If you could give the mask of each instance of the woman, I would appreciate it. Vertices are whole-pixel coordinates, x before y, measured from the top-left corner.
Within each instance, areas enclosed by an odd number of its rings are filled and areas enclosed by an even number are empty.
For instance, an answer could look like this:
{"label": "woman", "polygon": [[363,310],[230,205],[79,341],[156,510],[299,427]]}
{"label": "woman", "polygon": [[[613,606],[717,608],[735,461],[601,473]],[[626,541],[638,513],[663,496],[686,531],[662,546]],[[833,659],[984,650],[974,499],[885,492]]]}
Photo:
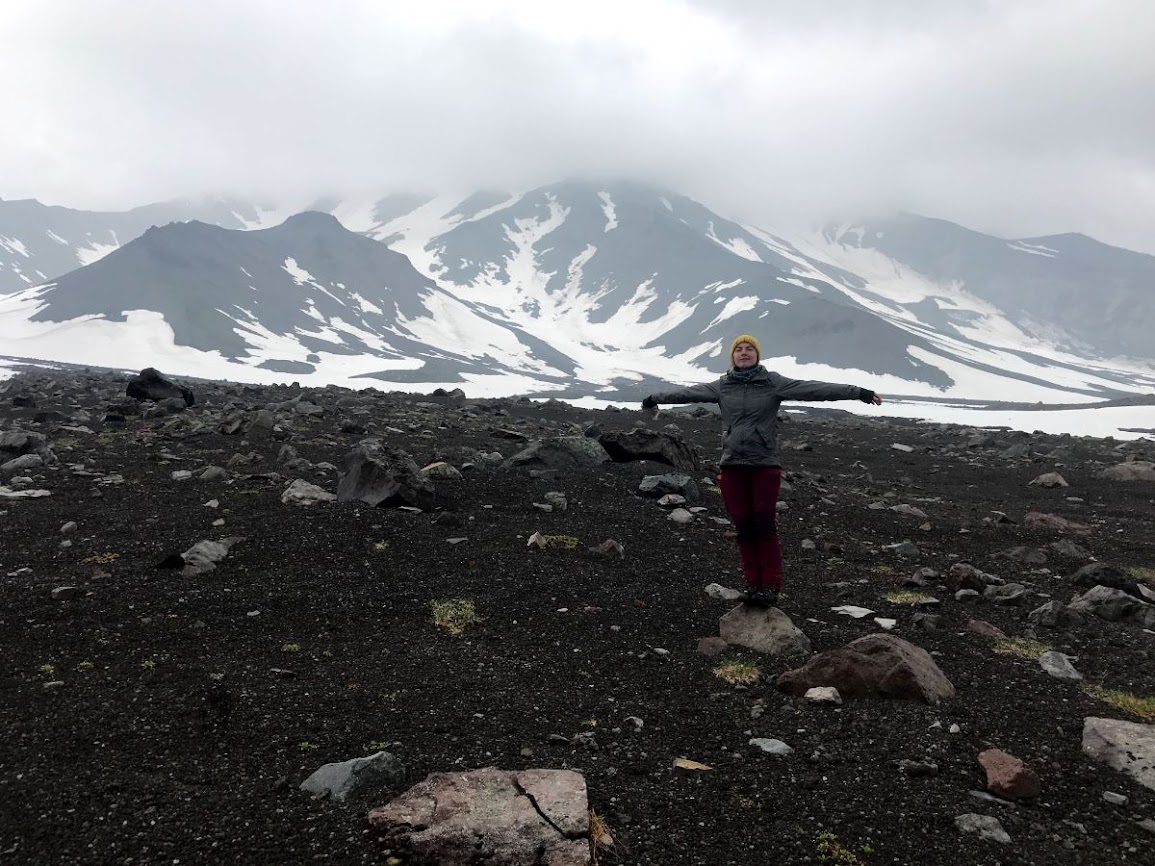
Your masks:
{"label": "woman", "polygon": [[782,556],[776,521],[776,510],[781,480],[781,468],[776,438],[778,408],[784,400],[830,400],[857,399],[879,406],[883,399],[871,390],[854,386],[795,380],[765,369],[760,363],[760,346],[753,336],[743,333],[730,344],[730,370],[715,382],[647,396],[642,403],[643,410],[652,411],[660,404],[709,402],[719,404],[724,428],[719,480],[724,504],[735,526],[743,575],[748,588],[743,600],[762,607],[777,605],[782,582]]}

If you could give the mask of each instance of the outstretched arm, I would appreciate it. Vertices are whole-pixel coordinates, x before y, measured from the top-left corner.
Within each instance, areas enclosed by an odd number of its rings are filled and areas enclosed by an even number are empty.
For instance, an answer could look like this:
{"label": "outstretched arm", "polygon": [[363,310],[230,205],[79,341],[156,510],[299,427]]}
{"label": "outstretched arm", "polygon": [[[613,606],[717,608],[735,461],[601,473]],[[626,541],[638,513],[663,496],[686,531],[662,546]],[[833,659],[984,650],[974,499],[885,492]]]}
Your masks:
{"label": "outstretched arm", "polygon": [[717,383],[705,383],[696,386],[665,392],[660,392],[649,395],[642,401],[643,408],[653,408],[660,404],[699,403],[717,403],[719,399],[719,389]]}
{"label": "outstretched arm", "polygon": [[845,385],[815,381],[795,380],[782,376],[778,376],[775,383],[778,394],[784,400],[821,401],[856,399],[876,405],[883,403],[881,396],[869,389],[851,385]]}

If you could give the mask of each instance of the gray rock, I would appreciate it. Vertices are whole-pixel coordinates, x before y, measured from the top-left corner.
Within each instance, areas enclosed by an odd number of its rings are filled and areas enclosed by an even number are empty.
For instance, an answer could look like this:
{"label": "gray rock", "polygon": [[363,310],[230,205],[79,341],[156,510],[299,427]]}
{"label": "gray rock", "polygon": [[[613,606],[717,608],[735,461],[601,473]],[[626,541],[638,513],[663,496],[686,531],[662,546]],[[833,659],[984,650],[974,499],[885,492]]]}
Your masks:
{"label": "gray rock", "polygon": [[1068,607],[1076,612],[1090,614],[1111,622],[1130,619],[1139,613],[1141,602],[1122,590],[1100,585],[1096,585],[1074,600]]}
{"label": "gray rock", "polygon": [[1049,472],[1038,476],[1030,482],[1028,486],[1035,486],[1049,489],[1064,488],[1069,486],[1068,482],[1064,479],[1062,475],[1056,472]]}
{"label": "gray rock", "polygon": [[564,512],[568,510],[568,499],[564,493],[556,491],[545,492],[544,498],[546,503],[552,506],[555,511]]}
{"label": "gray rock", "polygon": [[1109,480],[1128,482],[1155,482],[1155,463],[1138,460],[1134,460],[1108,468],[1098,473],[1097,477]]}
{"label": "gray rock", "polygon": [[443,480],[459,480],[463,477],[461,472],[455,467],[444,461],[438,461],[427,465],[420,470],[426,476],[434,479]]}
{"label": "gray rock", "polygon": [[302,479],[295,479],[283,492],[281,496],[281,503],[299,506],[311,506],[318,503],[335,501],[338,497],[320,487]]}
{"label": "gray rock", "polygon": [[967,813],[955,817],[955,825],[960,831],[979,835],[981,839],[997,842],[1001,844],[1010,844],[1012,840],[998,820],[992,816],[981,815],[974,813]]}
{"label": "gray rock", "polygon": [[360,501],[375,507],[409,506],[429,511],[436,502],[436,493],[432,483],[420,470],[410,456],[404,452],[373,440],[361,443],[344,457],[344,471],[339,480],[336,499],[342,502]]}
{"label": "gray rock", "polygon": [[1104,801],[1110,804],[1118,806],[1124,806],[1128,804],[1129,798],[1124,795],[1118,793],[1105,791],[1102,795]]}
{"label": "gray rock", "polygon": [[749,744],[759,749],[764,753],[779,757],[784,757],[794,753],[794,749],[782,741],[776,739],[766,738],[753,738],[749,740]]}
{"label": "gray rock", "polygon": [[1155,790],[1155,725],[1137,723],[1097,717],[1088,717],[1084,720],[1082,751],[1093,759],[1127,775],[1148,789]]}
{"label": "gray rock", "polygon": [[695,447],[684,440],[678,431],[658,432],[641,427],[627,432],[609,432],[598,437],[597,441],[615,462],[647,460],[666,464],[682,472],[693,473],[699,471],[699,461]]}
{"label": "gray rock", "polygon": [[759,608],[747,605],[739,605],[724,615],[719,622],[719,634],[728,644],[745,647],[754,651],[776,656],[808,656],[811,652],[811,642],[803,632],[795,626],[788,616],[777,608]]}
{"label": "gray rock", "polygon": [[694,518],[693,514],[688,510],[681,508],[676,508],[668,514],[667,519],[678,524],[687,524],[693,522]]}
{"label": "gray rock", "polygon": [[67,535],[75,533],[78,528],[78,524],[72,520],[63,524],[60,529],[61,534]]}
{"label": "gray rock", "polygon": [[7,476],[11,476],[31,470],[41,468],[45,462],[43,458],[37,454],[25,454],[0,464],[0,475]]}
{"label": "gray rock", "polygon": [[1082,681],[1083,677],[1073,666],[1069,657],[1056,651],[1047,651],[1040,656],[1038,661],[1043,670],[1054,678],[1071,681]]}
{"label": "gray rock", "polygon": [[996,604],[1005,605],[1016,605],[1021,604],[1026,594],[1026,586],[1016,583],[1010,583],[1003,585],[994,585],[986,587],[983,593],[984,597]]}
{"label": "gray rock", "polygon": [[228,474],[227,470],[219,466],[209,466],[198,477],[200,481],[211,482],[223,481],[228,478]]}
{"label": "gray rock", "polygon": [[742,597],[742,591],[723,586],[717,583],[711,583],[705,587],[706,594],[712,598],[725,601],[736,601]]}
{"label": "gray rock", "polygon": [[51,593],[52,600],[65,601],[75,599],[79,594],[79,589],[74,586],[62,586],[53,589]]}
{"label": "gray rock", "polygon": [[890,511],[914,517],[923,520],[927,519],[928,515],[920,509],[914,506],[903,503],[889,507]]}
{"label": "gray rock", "polygon": [[700,498],[699,490],[695,481],[689,475],[673,474],[645,476],[639,484],[639,492],[647,496],[658,498],[671,493],[680,495],[690,502],[698,502]]}
{"label": "gray rock", "polygon": [[1052,600],[1033,610],[1027,615],[1028,622],[1032,625],[1050,628],[1065,628],[1076,627],[1082,624],[1084,620],[1083,614],[1078,611],[1072,610],[1061,602]]}
{"label": "gray rock", "polygon": [[841,696],[836,688],[832,687],[814,687],[805,692],[804,697],[809,703],[817,705],[829,705],[838,706],[843,704]]}
{"label": "gray rock", "polygon": [[244,537],[228,537],[218,541],[206,540],[199,541],[180,555],[185,563],[182,573],[186,577],[199,575],[214,570],[217,563],[223,560],[227,555],[232,546],[244,540]]}
{"label": "gray rock", "polygon": [[595,440],[580,435],[552,437],[535,442],[511,457],[502,465],[506,468],[530,466],[557,469],[594,466],[609,462],[611,459],[605,448]]}
{"label": "gray rock", "polygon": [[338,803],[369,788],[390,786],[399,783],[403,777],[403,769],[398,757],[384,751],[380,751],[370,756],[361,757],[338,763],[324,764],[301,783],[300,789],[318,796],[327,796]]}

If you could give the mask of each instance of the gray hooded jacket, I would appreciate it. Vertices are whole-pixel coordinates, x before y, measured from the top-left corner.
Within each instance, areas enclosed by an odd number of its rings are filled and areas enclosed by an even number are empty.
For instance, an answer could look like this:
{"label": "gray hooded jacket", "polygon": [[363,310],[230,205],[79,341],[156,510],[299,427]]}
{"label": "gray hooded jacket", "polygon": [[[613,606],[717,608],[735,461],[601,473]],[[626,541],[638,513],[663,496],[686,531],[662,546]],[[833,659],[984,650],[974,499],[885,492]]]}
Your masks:
{"label": "gray hooded jacket", "polygon": [[715,403],[719,406],[724,427],[720,465],[780,466],[777,432],[778,409],[784,400],[819,401],[854,399],[869,401],[874,392],[856,386],[790,379],[775,372],[760,369],[750,381],[743,383],[725,375],[713,382],[677,390],[652,394],[647,399],[647,404]]}

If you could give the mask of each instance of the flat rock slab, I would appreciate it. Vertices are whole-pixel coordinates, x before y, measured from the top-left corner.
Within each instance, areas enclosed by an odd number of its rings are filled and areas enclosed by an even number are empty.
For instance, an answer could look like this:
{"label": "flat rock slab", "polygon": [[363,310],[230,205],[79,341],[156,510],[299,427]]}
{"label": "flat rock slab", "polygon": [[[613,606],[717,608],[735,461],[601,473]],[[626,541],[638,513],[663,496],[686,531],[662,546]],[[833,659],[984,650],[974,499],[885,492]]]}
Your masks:
{"label": "flat rock slab", "polygon": [[435,773],[384,806],[372,810],[367,817],[371,825],[413,856],[413,861],[452,866],[483,863],[492,866],[590,866],[588,795],[583,775],[570,770],[535,769],[513,772],[492,767],[463,773]]}
{"label": "flat rock slab", "polygon": [[812,688],[822,686],[834,686],[843,698],[865,698],[870,697],[917,700],[932,704],[955,697],[955,689],[925,650],[890,634],[873,634],[857,639],[844,647],[826,652],[812,658],[800,668],[783,673],[777,680],[778,690],[800,697]]}
{"label": "flat rock slab", "polygon": [[812,651],[810,640],[791,620],[787,615],[777,608],[761,608],[743,604],[734,608],[720,618],[719,633],[722,639],[731,645],[740,646],[759,652],[775,656],[809,656]]}
{"label": "flat rock slab", "polygon": [[1097,717],[1086,717],[1084,721],[1082,745],[1083,752],[1093,759],[1130,776],[1146,788],[1155,790],[1155,725],[1136,723]]}

